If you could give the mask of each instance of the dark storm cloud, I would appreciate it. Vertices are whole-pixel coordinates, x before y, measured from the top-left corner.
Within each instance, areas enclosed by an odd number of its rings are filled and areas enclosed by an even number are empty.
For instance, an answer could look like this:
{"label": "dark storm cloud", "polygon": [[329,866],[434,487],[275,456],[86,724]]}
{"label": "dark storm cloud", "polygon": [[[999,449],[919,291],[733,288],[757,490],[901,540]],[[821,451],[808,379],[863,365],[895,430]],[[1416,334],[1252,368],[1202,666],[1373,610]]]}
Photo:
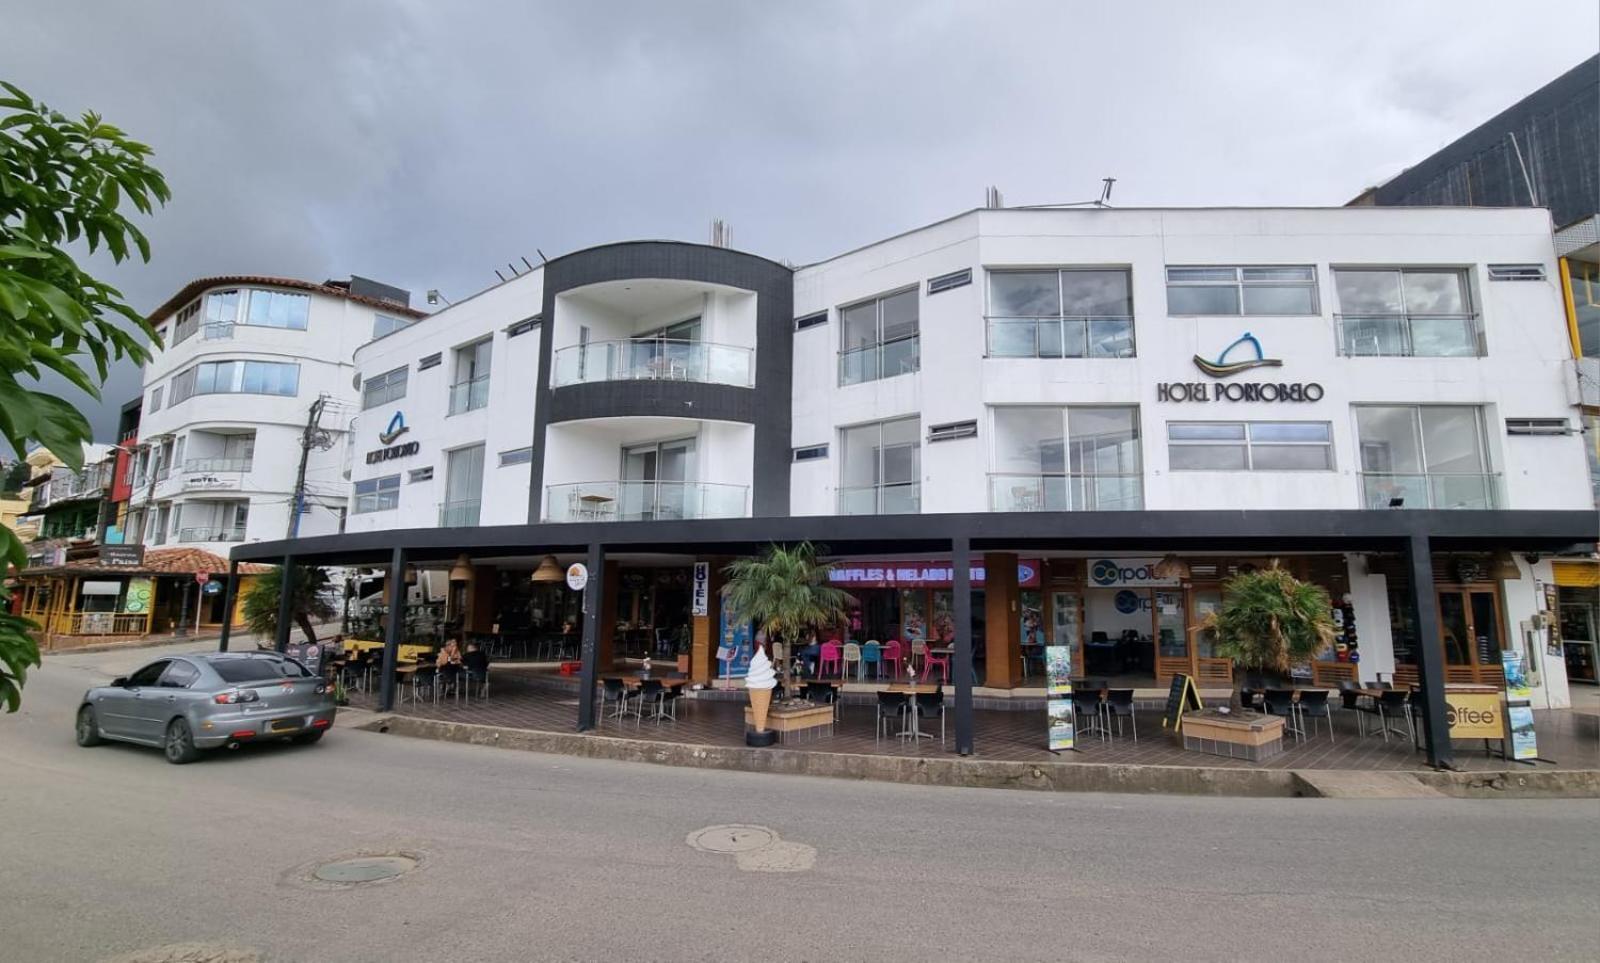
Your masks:
{"label": "dark storm cloud", "polygon": [[[1013,204],[1084,200],[1097,194],[1101,176],[1117,175],[1117,204],[1335,204],[1397,172],[1592,53],[1597,24],[1591,1],[1542,5],[1539,17],[1505,17],[1502,3],[1285,5],[1245,4],[596,2],[553,4],[347,0],[336,2],[98,4],[0,0],[7,50],[0,74],[69,113],[92,107],[153,146],[176,196],[149,226],[156,260],[107,270],[139,308],[152,308],[194,276],[244,271],[319,279],[356,273],[457,298],[493,283],[493,266],[630,236],[705,239],[711,217],[728,219],[736,247],[804,263],[971,207],[996,183]],[[122,369],[107,388],[96,431],[109,441],[118,405],[138,393],[138,373]]]}

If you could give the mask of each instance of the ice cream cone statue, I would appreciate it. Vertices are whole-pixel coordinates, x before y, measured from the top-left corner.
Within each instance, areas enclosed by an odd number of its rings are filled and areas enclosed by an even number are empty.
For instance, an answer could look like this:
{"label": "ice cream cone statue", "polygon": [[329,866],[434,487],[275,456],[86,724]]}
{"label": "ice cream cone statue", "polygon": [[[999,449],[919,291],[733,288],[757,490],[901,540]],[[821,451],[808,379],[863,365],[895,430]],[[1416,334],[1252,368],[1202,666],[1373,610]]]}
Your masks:
{"label": "ice cream cone statue", "polygon": [[748,668],[746,682],[754,727],[757,732],[765,731],[773,690],[776,685],[776,677],[773,665],[762,644],[758,642],[755,646]]}

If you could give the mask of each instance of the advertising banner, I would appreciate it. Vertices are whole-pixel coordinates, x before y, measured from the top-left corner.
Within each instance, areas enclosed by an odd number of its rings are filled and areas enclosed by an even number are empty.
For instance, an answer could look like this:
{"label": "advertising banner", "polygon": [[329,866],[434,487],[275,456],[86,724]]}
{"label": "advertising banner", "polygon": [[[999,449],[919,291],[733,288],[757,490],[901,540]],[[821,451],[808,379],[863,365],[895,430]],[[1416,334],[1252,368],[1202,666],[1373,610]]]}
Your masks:
{"label": "advertising banner", "polygon": [[123,599],[122,612],[132,614],[143,614],[150,611],[153,588],[153,580],[149,577],[133,577],[128,580],[126,593]]}
{"label": "advertising banner", "polygon": [[1506,713],[1512,759],[1520,761],[1531,761],[1538,758],[1538,752],[1532,705],[1523,701],[1507,705]]}
{"label": "advertising banner", "polygon": [[706,562],[696,562],[693,566],[691,616],[708,616],[709,600],[710,564]]}
{"label": "advertising banner", "polygon": [[1045,664],[1047,679],[1047,694],[1051,696],[1062,695],[1070,697],[1072,693],[1072,663],[1070,645],[1051,645],[1045,647]]}
{"label": "advertising banner", "polygon": [[1447,690],[1446,696],[1447,710],[1446,714],[1451,739],[1479,739],[1498,740],[1504,737],[1501,695],[1497,692],[1463,692]]}
{"label": "advertising banner", "polygon": [[1048,702],[1048,730],[1049,750],[1055,752],[1075,749],[1075,740],[1073,706],[1070,698],[1055,698]]}

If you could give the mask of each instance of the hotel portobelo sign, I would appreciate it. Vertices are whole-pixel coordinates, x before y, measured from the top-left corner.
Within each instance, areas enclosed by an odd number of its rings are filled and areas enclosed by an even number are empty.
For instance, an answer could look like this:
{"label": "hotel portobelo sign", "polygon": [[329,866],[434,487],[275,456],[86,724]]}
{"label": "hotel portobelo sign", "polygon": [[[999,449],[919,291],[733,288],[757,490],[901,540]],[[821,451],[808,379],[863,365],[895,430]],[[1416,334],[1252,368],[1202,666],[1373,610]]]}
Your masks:
{"label": "hotel portobelo sign", "polygon": [[[1264,357],[1260,342],[1248,332],[1224,349],[1214,362],[1195,354],[1193,360],[1196,367],[1217,381],[1161,382],[1157,384],[1157,400],[1164,402],[1319,402],[1324,396],[1323,386],[1314,382],[1254,382],[1226,383],[1221,380],[1251,369],[1282,366],[1282,360]],[[1254,357],[1230,362],[1227,357],[1241,345],[1254,349]]]}
{"label": "hotel portobelo sign", "polygon": [[397,410],[386,428],[378,433],[379,440],[386,446],[367,452],[365,458],[367,464],[376,464],[386,461],[407,457],[418,453],[420,449],[419,443],[414,441],[401,444],[391,444],[409,431],[401,412]]}

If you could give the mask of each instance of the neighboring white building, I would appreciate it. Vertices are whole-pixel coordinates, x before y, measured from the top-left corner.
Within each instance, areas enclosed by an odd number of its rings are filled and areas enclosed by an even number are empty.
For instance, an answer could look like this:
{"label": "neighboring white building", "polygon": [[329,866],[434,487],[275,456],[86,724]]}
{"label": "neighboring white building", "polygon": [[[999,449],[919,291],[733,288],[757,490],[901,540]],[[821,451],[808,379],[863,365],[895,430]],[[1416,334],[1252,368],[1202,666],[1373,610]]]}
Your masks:
{"label": "neighboring white building", "polygon": [[[925,513],[1406,509],[1581,510],[1592,508],[1563,303],[1547,213],[1537,210],[1350,208],[1317,209],[984,209],[968,213],[799,269],[720,247],[631,241],[569,254],[355,351],[364,398],[353,432],[349,532],[616,520]],[[1464,667],[1453,678],[1484,678],[1499,670],[1468,650],[1521,648],[1551,562],[1517,556],[1518,580],[1497,572],[1492,612],[1477,588],[1440,598],[1441,616]],[[1396,670],[1386,577],[1359,554],[1329,557],[1361,629],[1362,678]],[[1546,705],[1567,702],[1561,660],[1546,660],[1541,681]],[[1076,632],[1093,633],[1097,601],[1078,597]],[[1081,569],[1088,552],[1054,558],[1061,571]]]}
{"label": "neighboring white building", "polygon": [[315,446],[310,449],[299,535],[338,533],[348,491],[341,472],[348,421],[360,395],[352,383],[354,350],[376,335],[414,322],[424,314],[410,308],[408,293],[361,278],[318,284],[284,278],[230,276],[194,280],[149,316],[163,334],[164,346],[144,367],[140,449],[133,463],[127,541],[152,546],[182,543],[226,556],[230,543],[282,538],[288,533],[302,440],[313,403],[325,398]]}

